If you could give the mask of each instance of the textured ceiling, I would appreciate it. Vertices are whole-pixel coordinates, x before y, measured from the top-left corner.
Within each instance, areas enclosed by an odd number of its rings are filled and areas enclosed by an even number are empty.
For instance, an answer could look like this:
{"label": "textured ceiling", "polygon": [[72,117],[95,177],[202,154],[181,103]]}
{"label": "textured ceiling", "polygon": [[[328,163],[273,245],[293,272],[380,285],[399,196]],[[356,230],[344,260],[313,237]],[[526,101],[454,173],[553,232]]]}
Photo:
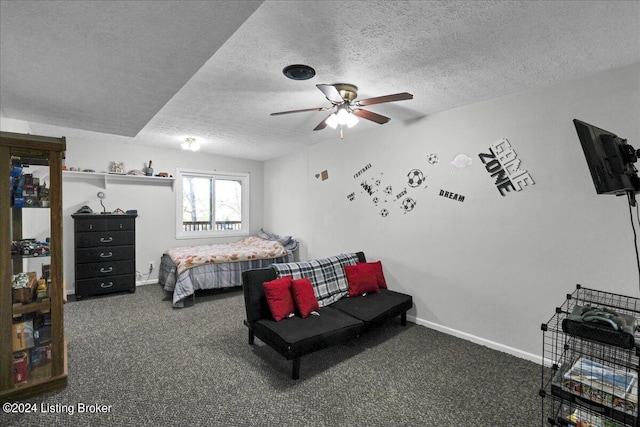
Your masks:
{"label": "textured ceiling", "polygon": [[[312,112],[272,117],[271,112],[331,105],[315,84],[345,82],[359,86],[359,99],[406,91],[414,94],[414,100],[369,106],[369,110],[391,117],[391,123],[414,121],[447,109],[576,77],[640,62],[640,2],[636,1],[245,1],[110,1],[0,1],[0,113],[5,117],[29,121],[34,133],[51,133],[51,125],[64,128],[66,137],[109,140],[93,131],[122,136],[113,140],[151,146],[178,147],[185,137],[198,137],[205,152],[264,161],[339,135],[335,129],[311,130],[329,113]],[[316,69],[316,77],[305,82],[286,79],[280,70],[292,63],[308,64]],[[345,131],[345,137],[380,125],[363,120],[355,127]]]}

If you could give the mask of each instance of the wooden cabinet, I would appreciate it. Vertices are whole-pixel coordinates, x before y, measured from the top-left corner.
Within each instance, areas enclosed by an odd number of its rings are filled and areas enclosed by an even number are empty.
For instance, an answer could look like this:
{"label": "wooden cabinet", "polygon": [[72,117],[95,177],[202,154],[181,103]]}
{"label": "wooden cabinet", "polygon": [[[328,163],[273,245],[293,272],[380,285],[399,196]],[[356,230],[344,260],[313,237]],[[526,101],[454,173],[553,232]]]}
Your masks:
{"label": "wooden cabinet", "polygon": [[[67,382],[66,346],[64,332],[64,306],[62,212],[62,161],[66,147],[65,137],[58,138],[0,132],[0,401],[21,400],[34,395],[65,387]],[[42,260],[41,271],[33,271],[30,262],[37,258]],[[31,285],[33,279],[43,279],[39,289]],[[36,212],[39,219],[36,227],[31,219]],[[47,237],[35,238],[36,234],[43,234]],[[26,282],[27,287],[16,288]]]}
{"label": "wooden cabinet", "polygon": [[77,300],[86,296],[121,291],[135,292],[135,219],[137,215],[74,214],[75,263],[75,295]]}

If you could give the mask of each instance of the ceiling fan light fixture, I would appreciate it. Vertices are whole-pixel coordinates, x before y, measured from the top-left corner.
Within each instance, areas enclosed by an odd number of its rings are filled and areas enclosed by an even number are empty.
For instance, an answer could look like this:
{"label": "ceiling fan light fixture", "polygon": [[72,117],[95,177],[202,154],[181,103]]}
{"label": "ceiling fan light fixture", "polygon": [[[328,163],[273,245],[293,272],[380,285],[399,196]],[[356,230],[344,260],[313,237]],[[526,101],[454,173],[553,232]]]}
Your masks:
{"label": "ceiling fan light fixture", "polygon": [[346,125],[349,121],[349,117],[350,115],[348,111],[344,108],[340,108],[336,115],[337,120],[339,125]]}
{"label": "ceiling fan light fixture", "polygon": [[359,121],[359,119],[352,113],[350,113],[347,118],[347,120],[346,124],[348,128],[351,128],[356,125]]}
{"label": "ceiling fan light fixture", "polygon": [[337,115],[336,113],[332,113],[326,120],[325,123],[330,127],[334,129],[336,129],[339,123],[338,120]]}

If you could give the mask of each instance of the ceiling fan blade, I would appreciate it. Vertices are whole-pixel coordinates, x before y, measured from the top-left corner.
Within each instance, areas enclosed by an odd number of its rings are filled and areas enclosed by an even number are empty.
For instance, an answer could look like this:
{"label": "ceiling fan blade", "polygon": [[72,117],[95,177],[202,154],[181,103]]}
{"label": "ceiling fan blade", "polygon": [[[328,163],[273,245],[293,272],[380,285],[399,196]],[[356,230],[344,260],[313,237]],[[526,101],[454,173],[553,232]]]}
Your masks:
{"label": "ceiling fan blade", "polygon": [[413,95],[407,92],[400,93],[389,95],[371,98],[360,100],[355,103],[356,106],[364,106],[382,103],[413,99]]}
{"label": "ceiling fan blade", "polygon": [[353,112],[356,116],[381,124],[387,123],[391,119],[387,117],[370,111],[360,109],[354,109]]}
{"label": "ceiling fan blade", "polygon": [[342,104],[344,100],[337,89],[333,85],[323,84],[317,84],[316,87],[323,92],[327,99],[333,103]]}
{"label": "ceiling fan blade", "polygon": [[315,131],[324,129],[327,125],[326,121],[331,115],[331,114],[328,116],[317,125],[313,130]]}
{"label": "ceiling fan blade", "polygon": [[272,113],[269,115],[274,116],[301,112],[320,111],[325,111],[330,108],[333,108],[331,107],[318,107],[316,108],[312,108],[293,110],[280,112]]}

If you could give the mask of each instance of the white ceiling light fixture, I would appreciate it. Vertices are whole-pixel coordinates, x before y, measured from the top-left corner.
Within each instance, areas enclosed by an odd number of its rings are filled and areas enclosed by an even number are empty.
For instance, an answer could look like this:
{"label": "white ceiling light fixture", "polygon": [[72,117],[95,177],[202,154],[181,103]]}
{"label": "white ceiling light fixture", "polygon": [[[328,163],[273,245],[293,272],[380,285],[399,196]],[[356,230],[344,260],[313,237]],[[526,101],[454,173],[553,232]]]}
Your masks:
{"label": "white ceiling light fixture", "polygon": [[[325,120],[325,124],[331,128],[336,129],[338,125],[342,126],[346,125],[349,129],[356,125],[360,120],[354,115],[352,110],[347,106],[340,106],[337,112],[332,114]],[[341,130],[341,138],[343,138],[342,129]]]}
{"label": "white ceiling light fixture", "polygon": [[196,138],[186,138],[184,142],[181,145],[182,149],[187,150],[194,151],[194,152],[199,150],[200,148],[200,143],[196,141]]}

